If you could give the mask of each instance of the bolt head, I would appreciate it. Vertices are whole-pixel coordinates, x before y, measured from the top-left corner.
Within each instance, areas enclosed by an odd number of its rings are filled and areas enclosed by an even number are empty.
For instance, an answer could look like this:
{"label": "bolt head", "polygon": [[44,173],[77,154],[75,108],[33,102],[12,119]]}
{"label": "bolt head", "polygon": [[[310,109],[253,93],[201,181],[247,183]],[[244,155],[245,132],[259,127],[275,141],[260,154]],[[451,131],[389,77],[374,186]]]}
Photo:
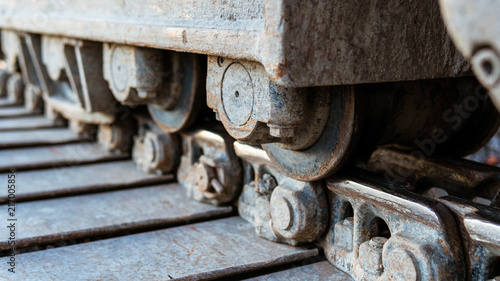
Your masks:
{"label": "bolt head", "polygon": [[391,281],[416,280],[419,274],[417,264],[413,255],[409,251],[405,249],[397,248],[389,253],[389,254],[385,260],[385,264],[386,278]]}
{"label": "bolt head", "polygon": [[369,242],[369,246],[375,248],[382,248],[385,243],[387,242],[387,238],[381,237],[373,237]]}
{"label": "bolt head", "polygon": [[334,239],[334,243],[336,246],[344,248],[345,250],[352,251],[353,247],[353,219],[352,217],[348,217],[342,221],[336,223],[334,227],[335,232],[334,230],[335,235]]}
{"label": "bolt head", "polygon": [[388,239],[381,237],[375,237],[368,241],[364,242],[359,249],[359,261],[360,265],[364,271],[370,274],[380,275],[383,270],[382,255],[383,250],[383,246]]}
{"label": "bolt head", "polygon": [[269,132],[271,136],[279,138],[290,138],[294,136],[295,132],[295,128],[293,127],[287,127],[275,126],[268,124],[269,128]]}
{"label": "bolt head", "polygon": [[273,224],[278,230],[286,231],[290,229],[293,225],[294,216],[293,209],[289,201],[283,197],[279,197],[272,201],[271,208],[271,213]]}

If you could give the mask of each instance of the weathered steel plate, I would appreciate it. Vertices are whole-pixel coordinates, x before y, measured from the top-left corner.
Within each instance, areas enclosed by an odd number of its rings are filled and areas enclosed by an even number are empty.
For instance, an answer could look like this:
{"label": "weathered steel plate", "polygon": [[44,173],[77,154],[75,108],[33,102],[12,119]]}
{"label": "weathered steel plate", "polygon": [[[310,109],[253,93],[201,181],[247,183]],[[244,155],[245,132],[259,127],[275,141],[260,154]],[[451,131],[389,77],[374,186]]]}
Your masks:
{"label": "weathered steel plate", "polygon": [[[237,217],[224,219],[151,232],[36,252],[20,255],[15,277],[21,280],[134,280],[168,280],[176,278],[182,278],[190,280],[211,279],[301,260],[318,255],[318,249],[298,248],[271,242],[257,237],[252,225]],[[13,274],[4,269],[0,273],[0,277],[12,278]],[[0,263],[6,264],[8,258],[1,258]],[[49,206],[56,210],[59,206]]]}
{"label": "weathered steel plate", "polygon": [[24,107],[17,106],[19,107],[10,107],[0,108],[0,118],[5,118],[24,117],[28,116],[37,115],[34,112]]}
{"label": "weathered steel plate", "polygon": [[0,173],[6,172],[13,168],[19,170],[23,170],[35,168],[60,167],[72,165],[76,164],[89,163],[107,160],[124,159],[130,156],[123,154],[120,155],[112,153],[93,143],[78,143],[76,144],[69,144],[50,146],[11,149],[7,150],[0,150]]}
{"label": "weathered steel plate", "polygon": [[[157,186],[140,188],[47,200],[21,203],[16,204],[16,218],[21,230],[16,235],[16,248],[28,246],[102,235],[109,235],[120,231],[140,229],[151,227],[166,226],[185,223],[195,220],[204,219],[228,214],[232,211],[232,207],[216,207],[191,200],[186,196],[183,188],[177,183]],[[0,250],[5,250],[11,247],[8,243],[9,229],[4,227],[0,231],[1,238],[0,245]],[[10,218],[7,211],[0,213],[1,218],[5,221]]]}
{"label": "weathered steel plate", "polygon": [[111,42],[242,59],[262,62],[272,80],[286,87],[297,87],[424,79],[466,74],[470,69],[447,36],[440,14],[437,0],[407,0],[337,1],[327,0],[303,2],[294,0],[265,1],[261,0],[234,1],[212,0],[167,1],[149,0],[135,1],[109,0],[42,1],[22,0],[14,1],[0,0],[0,28],[104,42]]}
{"label": "weathered steel plate", "polygon": [[351,281],[353,280],[349,275],[337,268],[332,265],[327,261],[317,262],[318,263],[307,264],[289,269],[257,277],[244,280],[250,280],[254,281],[261,280],[272,281],[276,280],[299,281],[307,280],[311,281],[315,280],[322,281]]}
{"label": "weathered steel plate", "polygon": [[18,131],[8,131],[0,132],[0,149],[15,147],[32,146],[39,145],[58,144],[76,142],[81,141],[86,139],[71,131],[66,128],[51,128],[49,129],[30,130]]}
{"label": "weathered steel plate", "polygon": [[[131,187],[150,184],[163,183],[173,180],[173,175],[160,175],[149,174],[139,171],[133,162],[129,161],[115,161],[110,162],[85,165],[19,172],[17,175],[16,202],[22,201],[84,193]],[[7,183],[7,178],[9,174],[0,174],[0,179]],[[8,202],[6,197],[0,197],[0,203]]]}
{"label": "weathered steel plate", "polygon": [[62,124],[58,124],[51,120],[43,116],[29,116],[31,117],[10,118],[4,119],[0,119],[0,131],[26,130],[31,129],[42,129],[47,128],[60,127]]}

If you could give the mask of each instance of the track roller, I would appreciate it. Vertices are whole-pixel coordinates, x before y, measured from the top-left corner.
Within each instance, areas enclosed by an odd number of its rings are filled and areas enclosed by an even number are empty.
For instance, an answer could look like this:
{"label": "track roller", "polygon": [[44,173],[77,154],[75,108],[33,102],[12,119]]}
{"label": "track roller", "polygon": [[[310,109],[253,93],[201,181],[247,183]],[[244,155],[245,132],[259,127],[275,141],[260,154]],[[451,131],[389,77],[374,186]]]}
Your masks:
{"label": "track roller", "polygon": [[134,106],[144,104],[148,104],[150,114],[160,128],[169,133],[174,133],[187,128],[193,123],[197,116],[203,101],[204,73],[202,59],[199,55],[163,51],[154,49],[112,44],[105,44],[104,53],[104,75],[116,99],[124,104]]}
{"label": "track roller", "polygon": [[494,134],[500,124],[498,115],[485,93],[473,78],[447,79],[346,86],[288,89],[274,84],[268,77],[262,66],[257,63],[209,57],[207,87],[207,101],[231,136],[245,144],[262,144],[268,155],[279,167],[284,174],[297,180],[312,181],[325,178],[337,172],[352,154],[363,154],[382,144],[398,144],[406,149],[412,149],[429,140],[433,143],[430,154],[451,154],[468,155],[483,146]]}
{"label": "track roller", "polygon": [[327,197],[324,185],[321,181],[313,182],[305,182],[297,181],[283,175],[269,159],[263,150],[235,142],[235,150],[238,156],[246,162],[246,173],[247,179],[238,202],[239,215],[253,224],[259,236],[272,241],[296,245],[315,241],[323,234],[326,228],[328,217]]}

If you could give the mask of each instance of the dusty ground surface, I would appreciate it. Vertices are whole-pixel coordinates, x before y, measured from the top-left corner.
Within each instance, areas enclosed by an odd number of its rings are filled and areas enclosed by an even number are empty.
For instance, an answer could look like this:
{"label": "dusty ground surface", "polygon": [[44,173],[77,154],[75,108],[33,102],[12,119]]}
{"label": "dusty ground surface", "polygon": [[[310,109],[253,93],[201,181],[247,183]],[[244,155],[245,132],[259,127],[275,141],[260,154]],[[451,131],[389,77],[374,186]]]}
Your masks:
{"label": "dusty ground surface", "polygon": [[495,165],[500,167],[500,131],[498,131],[496,135],[491,139],[487,145],[480,150],[474,154],[467,157],[467,159],[473,160],[478,162],[485,163],[492,165]]}

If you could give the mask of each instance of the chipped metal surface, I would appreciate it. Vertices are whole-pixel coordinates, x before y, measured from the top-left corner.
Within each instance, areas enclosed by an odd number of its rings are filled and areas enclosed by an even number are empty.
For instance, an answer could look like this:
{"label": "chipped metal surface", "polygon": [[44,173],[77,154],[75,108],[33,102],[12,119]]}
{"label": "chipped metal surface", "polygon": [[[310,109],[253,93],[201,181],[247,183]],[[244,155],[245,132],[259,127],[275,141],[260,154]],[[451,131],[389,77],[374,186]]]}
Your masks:
{"label": "chipped metal surface", "polygon": [[[20,248],[40,244],[44,244],[81,238],[87,238],[105,234],[118,233],[124,230],[131,230],[149,227],[168,226],[230,214],[232,207],[215,207],[194,202],[185,197],[182,187],[177,184],[169,184],[152,187],[147,187],[87,195],[75,196],[64,198],[21,203],[16,204],[16,217],[23,226],[16,238],[16,247]],[[0,245],[0,251],[10,248],[7,240],[1,240]],[[9,228],[3,228],[0,232],[1,237],[8,237]],[[5,211],[0,217],[5,220],[9,217]],[[76,220],[75,214],[79,214]]]}
{"label": "chipped metal surface", "polygon": [[[274,243],[261,239],[254,235],[252,225],[239,218],[228,218],[213,221],[123,237],[37,252],[22,255],[23,265],[16,274],[16,278],[36,280],[56,279],[61,280],[77,279],[98,280],[152,280],[167,280],[177,278],[183,278],[188,280],[211,279],[310,258],[319,254],[317,249],[298,248]],[[0,277],[8,277],[10,273],[0,271]],[[1,258],[0,262],[5,263],[7,258]],[[204,208],[214,208],[209,205]]]}
{"label": "chipped metal surface", "polygon": [[65,128],[51,128],[49,129],[26,130],[20,131],[0,131],[0,149],[4,149],[8,148],[19,147],[38,146],[43,145],[60,144],[85,141],[86,138],[80,135],[76,134],[69,130]]}
{"label": "chipped metal surface", "polygon": [[76,144],[68,144],[60,145],[25,148],[20,148],[5,150],[0,150],[0,158],[2,161],[0,164],[0,172],[6,172],[13,168],[20,170],[39,168],[61,167],[71,165],[96,162],[123,159],[128,158],[128,154],[116,154],[105,150],[97,144],[89,143],[78,143]]}
{"label": "chipped metal surface", "polygon": [[[47,198],[102,191],[146,185],[168,182],[174,179],[174,176],[169,174],[161,176],[147,174],[137,170],[135,164],[130,161],[113,161],[112,162],[83,165],[57,167],[39,170],[27,171],[19,172],[19,186],[16,190],[16,201],[37,200],[41,198]],[[7,203],[7,197],[1,197],[0,203]],[[0,178],[7,178],[8,174],[0,174]]]}

